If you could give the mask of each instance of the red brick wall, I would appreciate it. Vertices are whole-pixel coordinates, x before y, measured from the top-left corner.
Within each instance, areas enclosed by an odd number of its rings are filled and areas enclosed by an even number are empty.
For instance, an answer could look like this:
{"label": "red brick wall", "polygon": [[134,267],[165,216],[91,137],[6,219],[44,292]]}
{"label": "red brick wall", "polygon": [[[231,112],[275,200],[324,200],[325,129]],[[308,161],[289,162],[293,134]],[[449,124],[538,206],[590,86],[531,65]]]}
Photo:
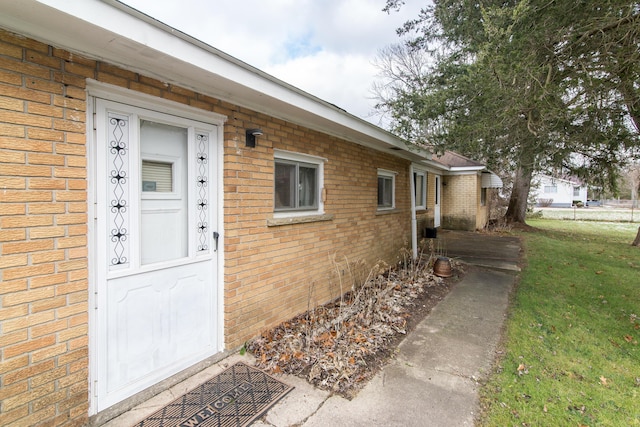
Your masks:
{"label": "red brick wall", "polygon": [[[87,193],[86,78],[90,78],[226,115],[224,146],[225,297],[224,308],[226,347],[233,349],[264,329],[306,310],[309,304],[320,303],[338,295],[336,271],[349,270],[334,263],[362,261],[369,267],[382,258],[392,263],[400,247],[408,244],[410,228],[408,162],[176,86],[0,30],[0,425],[84,425],[88,418],[88,294]],[[332,220],[269,227],[273,212],[273,148],[325,157],[326,212]],[[377,212],[377,168],[396,171],[396,211],[381,215]],[[256,148],[244,148],[244,129],[257,126],[264,130]]]}

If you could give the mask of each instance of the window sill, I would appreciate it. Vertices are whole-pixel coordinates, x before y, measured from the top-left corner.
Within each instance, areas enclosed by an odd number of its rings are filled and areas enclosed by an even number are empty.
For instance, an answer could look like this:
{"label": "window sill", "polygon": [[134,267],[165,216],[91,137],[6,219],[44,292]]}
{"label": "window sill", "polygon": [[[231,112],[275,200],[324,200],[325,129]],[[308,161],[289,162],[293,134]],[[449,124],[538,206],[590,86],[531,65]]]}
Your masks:
{"label": "window sill", "polygon": [[334,214],[322,214],[320,215],[315,215],[301,216],[278,218],[271,218],[267,220],[267,227],[273,227],[286,225],[297,224],[316,222],[326,221],[330,221],[334,219]]}
{"label": "window sill", "polygon": [[376,215],[382,215],[393,214],[401,212],[401,210],[397,208],[393,208],[391,209],[381,209],[376,211]]}

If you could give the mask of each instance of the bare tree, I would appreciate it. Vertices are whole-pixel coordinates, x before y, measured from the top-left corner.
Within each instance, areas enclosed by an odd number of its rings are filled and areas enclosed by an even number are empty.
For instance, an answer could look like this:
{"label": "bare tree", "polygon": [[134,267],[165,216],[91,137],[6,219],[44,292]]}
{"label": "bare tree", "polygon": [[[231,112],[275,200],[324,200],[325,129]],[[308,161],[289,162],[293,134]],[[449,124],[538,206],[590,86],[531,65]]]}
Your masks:
{"label": "bare tree", "polygon": [[622,174],[622,177],[627,187],[629,188],[632,205],[634,208],[638,207],[638,196],[640,192],[640,162],[635,162],[628,165],[624,170]]}
{"label": "bare tree", "polygon": [[[452,149],[486,162],[492,169],[509,171],[513,178],[513,188],[505,218],[510,223],[524,223],[531,180],[537,171],[555,169],[588,180],[591,185],[616,190],[620,168],[633,155],[638,155],[640,142],[640,3],[626,0],[585,0],[581,2],[537,0],[507,2],[500,0],[433,0],[399,30],[399,34],[409,38],[396,65],[396,55],[387,55],[384,62],[387,70],[413,70],[411,61],[417,49],[424,55],[417,78],[409,80],[395,72],[387,73],[386,78],[397,83],[378,87],[394,89],[381,98],[378,108],[390,116],[390,129],[410,141],[426,141],[438,151]],[[387,0],[386,12],[402,7],[404,0]]]}

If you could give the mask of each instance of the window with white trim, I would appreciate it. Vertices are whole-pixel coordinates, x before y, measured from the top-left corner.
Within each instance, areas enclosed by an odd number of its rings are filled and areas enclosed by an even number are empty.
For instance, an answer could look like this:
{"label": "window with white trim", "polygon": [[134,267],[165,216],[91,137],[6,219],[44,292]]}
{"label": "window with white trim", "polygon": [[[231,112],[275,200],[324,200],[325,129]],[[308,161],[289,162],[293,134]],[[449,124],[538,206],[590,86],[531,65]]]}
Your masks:
{"label": "window with white trim", "polygon": [[395,206],[395,174],[397,173],[380,169],[378,171],[378,199],[377,206],[378,210],[393,209]]}
{"label": "window with white trim", "polygon": [[323,167],[325,159],[313,156],[283,151],[275,149],[274,160],[275,165],[274,172],[274,209],[275,213],[292,214],[313,214],[322,213],[321,189],[323,184]]}
{"label": "window with white trim", "polygon": [[142,191],[145,192],[173,192],[174,186],[174,164],[170,162],[163,162],[142,159],[141,169]]}
{"label": "window with white trim", "polygon": [[426,209],[427,185],[427,173],[424,171],[414,171],[413,177],[414,181],[415,201],[415,205],[416,209]]}
{"label": "window with white trim", "polygon": [[581,187],[577,186],[574,186],[573,189],[573,196],[576,197],[580,197],[580,193]]}

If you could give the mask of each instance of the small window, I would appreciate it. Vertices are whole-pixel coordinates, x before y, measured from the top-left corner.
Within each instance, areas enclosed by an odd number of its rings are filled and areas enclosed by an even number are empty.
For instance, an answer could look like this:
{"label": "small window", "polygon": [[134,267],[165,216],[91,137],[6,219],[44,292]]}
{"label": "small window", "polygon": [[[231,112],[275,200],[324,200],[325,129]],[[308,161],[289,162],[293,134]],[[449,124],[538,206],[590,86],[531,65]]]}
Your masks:
{"label": "small window", "polygon": [[544,193],[557,193],[557,186],[555,185],[545,185],[544,188]]}
{"label": "small window", "polygon": [[315,157],[285,152],[276,152],[275,159],[274,184],[274,212],[319,212],[321,208],[320,191],[322,180],[323,160]]}
{"label": "small window", "polygon": [[141,172],[142,178],[142,192],[173,192],[173,163],[144,160],[143,159]]}
{"label": "small window", "polygon": [[275,210],[286,210],[313,209],[317,208],[317,166],[315,165],[283,160],[276,160],[275,169]]}
{"label": "small window", "polygon": [[481,199],[480,202],[481,206],[486,206],[487,202],[487,188],[481,188],[480,199]]}
{"label": "small window", "polygon": [[580,195],[580,187],[578,186],[574,186],[573,191],[573,196],[575,197],[579,197]]}
{"label": "small window", "polygon": [[387,171],[379,170],[378,173],[378,204],[377,202],[378,209],[393,209],[395,206],[394,194],[395,184],[395,173]]}
{"label": "small window", "polygon": [[414,173],[414,179],[415,201],[416,209],[426,209],[426,191],[427,183],[426,172],[418,171]]}

